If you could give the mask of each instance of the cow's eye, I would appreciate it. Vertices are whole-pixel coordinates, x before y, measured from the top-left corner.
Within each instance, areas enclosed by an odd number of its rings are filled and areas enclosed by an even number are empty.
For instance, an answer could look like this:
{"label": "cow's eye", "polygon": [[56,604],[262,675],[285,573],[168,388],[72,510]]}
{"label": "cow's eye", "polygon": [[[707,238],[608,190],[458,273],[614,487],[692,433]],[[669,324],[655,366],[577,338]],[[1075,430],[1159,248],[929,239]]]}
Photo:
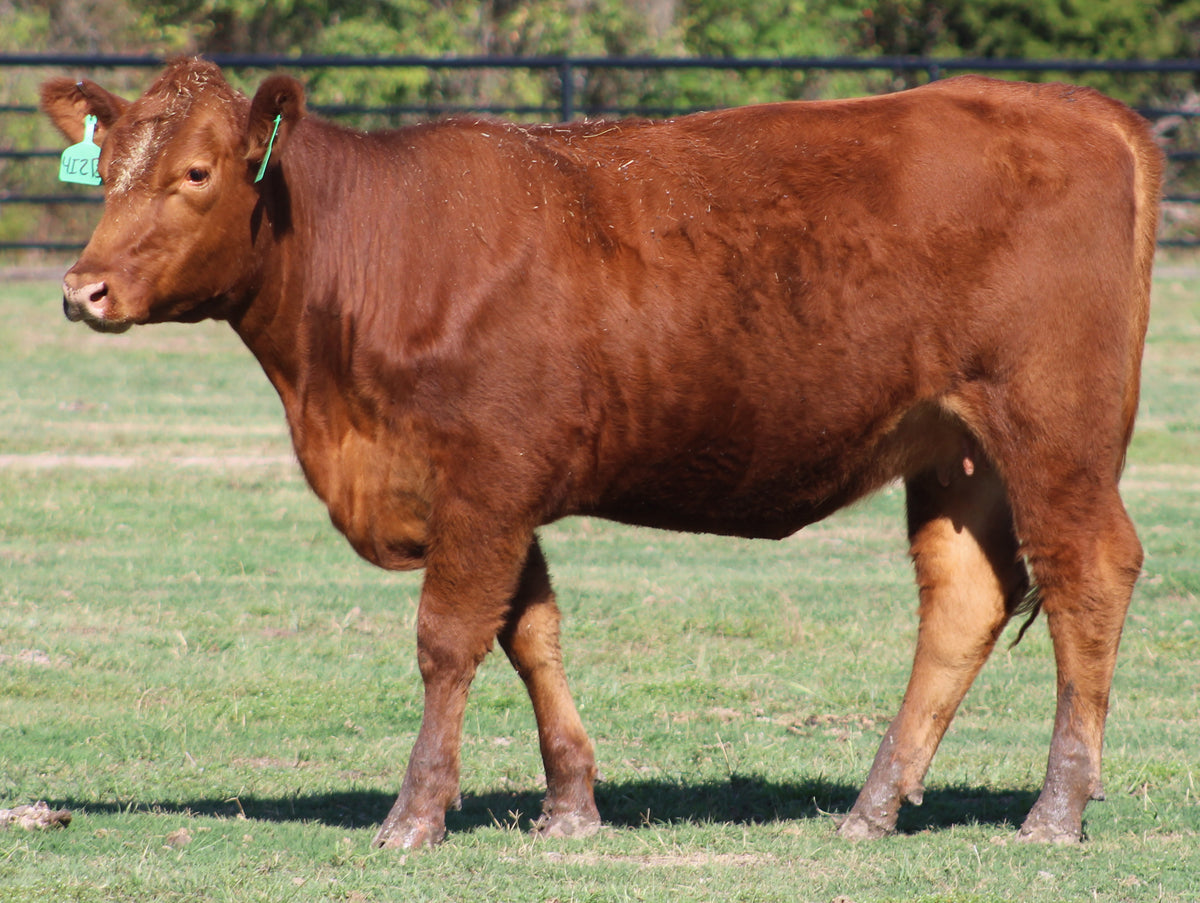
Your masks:
{"label": "cow's eye", "polygon": [[209,170],[199,167],[193,167],[188,170],[186,178],[189,184],[196,186],[201,185],[208,181],[209,177]]}

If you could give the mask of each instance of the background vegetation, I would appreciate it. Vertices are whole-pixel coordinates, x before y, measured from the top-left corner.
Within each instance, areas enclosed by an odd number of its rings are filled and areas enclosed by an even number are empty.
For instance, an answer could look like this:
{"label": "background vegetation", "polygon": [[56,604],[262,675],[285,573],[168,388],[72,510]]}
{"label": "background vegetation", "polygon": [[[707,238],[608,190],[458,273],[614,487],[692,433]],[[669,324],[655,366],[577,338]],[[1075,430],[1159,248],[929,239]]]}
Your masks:
{"label": "background vegetation", "polygon": [[[38,51],[167,55],[181,53],[391,56],[639,56],[745,58],[930,55],[938,57],[1114,60],[1200,57],[1200,0],[763,0],[735,3],[721,0],[221,0],[0,0],[0,53]],[[402,123],[401,110],[469,109],[552,117],[563,87],[557,70],[410,68],[314,69],[303,73],[314,106],[351,124],[367,127]],[[843,96],[892,90],[927,79],[927,74],[898,71],[760,70],[747,71],[594,69],[574,75],[576,110],[637,111],[659,114],[780,99]],[[1097,87],[1141,108],[1183,111],[1159,122],[1161,138],[1180,151],[1200,147],[1195,74],[1070,73],[1068,79]],[[0,76],[0,149],[58,149],[61,139],[33,110],[38,82],[62,69],[12,68]],[[0,241],[83,241],[96,217],[95,206],[0,203]],[[56,183],[53,163],[45,157],[13,158],[0,154],[0,195],[96,195]],[[150,75],[144,68],[80,72],[130,96],[140,93]],[[1200,176],[1191,163],[1181,163],[1170,186],[1172,195],[1200,194]],[[228,73],[238,85],[251,92],[264,72],[233,68]],[[1196,208],[1191,204],[1168,211],[1168,223],[1182,219],[1190,236]],[[1063,78],[1062,72],[1003,73],[1026,78]],[[381,116],[362,113],[364,107],[389,111]]]}
{"label": "background vegetation", "polygon": [[[742,57],[884,55],[1043,59],[1053,57],[1107,60],[1191,58],[1200,53],[1200,0],[758,0],[741,4],[722,0],[307,0],[2,0],[0,12],[7,26],[0,34],[0,51],[54,50],[99,52],[408,55],[638,55]],[[373,87],[372,97],[354,96],[358,102],[386,103],[436,89],[427,74]],[[1187,89],[1183,82],[1130,85],[1110,77],[1107,84],[1142,101]],[[497,90],[536,91],[532,86],[483,82],[453,85],[457,97],[469,97],[473,87],[477,103],[495,102]],[[777,75],[770,87],[774,96],[796,96],[814,87]],[[668,86],[677,102],[705,101],[702,83]],[[744,84],[742,94],[722,92],[720,102],[730,104],[755,99],[761,86]],[[663,94],[664,86],[647,86],[647,90]],[[616,89],[597,83],[594,92]]]}

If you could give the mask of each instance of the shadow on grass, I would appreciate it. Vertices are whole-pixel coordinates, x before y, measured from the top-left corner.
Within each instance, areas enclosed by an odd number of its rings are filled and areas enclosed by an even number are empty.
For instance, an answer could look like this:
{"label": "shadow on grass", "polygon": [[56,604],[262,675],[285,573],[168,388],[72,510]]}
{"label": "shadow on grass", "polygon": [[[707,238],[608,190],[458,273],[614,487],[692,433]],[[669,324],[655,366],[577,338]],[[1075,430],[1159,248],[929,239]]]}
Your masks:
{"label": "shadow on grass", "polygon": [[[851,809],[859,788],[820,780],[781,784],[758,776],[733,775],[729,780],[692,783],[652,780],[597,784],[597,805],[606,824],[623,829],[656,824],[757,824],[817,819],[833,821]],[[58,800],[53,805],[90,813],[145,812],[180,813],[219,817],[244,817],[262,821],[308,821],[341,828],[364,828],[382,823],[395,799],[393,795],[376,791],[349,791],[281,797],[247,797],[166,802],[114,803],[83,799]],[[922,807],[903,807],[897,830],[904,835],[965,824],[1003,825],[1015,829],[1033,804],[1037,793],[1027,790],[996,790],[968,787],[929,789]],[[540,794],[497,792],[464,796],[462,809],[446,814],[449,832],[472,830],[495,825],[527,827],[540,811]]]}

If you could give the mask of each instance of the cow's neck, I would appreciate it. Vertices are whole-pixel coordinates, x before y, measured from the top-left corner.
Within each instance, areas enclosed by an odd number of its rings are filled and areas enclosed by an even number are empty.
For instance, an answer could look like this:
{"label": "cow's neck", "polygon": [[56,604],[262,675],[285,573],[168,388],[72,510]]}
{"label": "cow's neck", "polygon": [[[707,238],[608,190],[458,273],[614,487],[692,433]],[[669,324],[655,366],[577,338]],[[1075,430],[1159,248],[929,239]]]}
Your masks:
{"label": "cow's neck", "polygon": [[333,521],[362,556],[382,566],[399,570],[421,565],[431,476],[422,448],[403,417],[382,416],[378,408],[381,396],[395,402],[402,394],[402,381],[389,374],[387,393],[378,391],[385,376],[362,366],[371,356],[362,343],[365,333],[358,305],[364,296],[382,304],[378,289],[370,290],[381,274],[357,270],[345,252],[353,237],[331,235],[329,221],[348,220],[328,205],[335,186],[321,185],[319,198],[305,194],[310,185],[300,178],[289,180],[291,229],[272,229],[264,246],[258,289],[231,324],[258,360],[283,403],[297,457],[311,486],[328,506]]}
{"label": "cow's neck", "polygon": [[[230,323],[258,360],[281,397],[290,422],[295,426],[310,369],[306,364],[316,350],[312,343],[322,341],[322,332],[312,327],[319,307],[326,319],[337,314],[338,293],[331,288],[336,284],[329,262],[332,256],[328,243],[337,239],[314,211],[321,209],[324,216],[336,221],[338,188],[328,183],[339,178],[340,169],[309,159],[302,136],[294,134],[290,153],[302,159],[286,161],[282,179],[273,172],[259,208],[254,211],[256,253],[260,262],[248,303]],[[324,198],[314,196],[319,189]]]}
{"label": "cow's neck", "polygon": [[[278,271],[264,279],[264,285],[236,316],[230,318],[231,326],[259,362],[268,378],[279,394],[290,422],[295,410],[302,356],[299,342],[303,331],[300,314],[302,309],[298,298],[287,291],[287,286],[279,284],[282,272]],[[269,265],[268,271],[280,269]]]}
{"label": "cow's neck", "polygon": [[299,288],[292,292],[286,279],[277,288],[265,289],[242,317],[232,324],[259,361],[283,403],[296,455],[310,485],[327,506],[332,520],[362,557],[388,569],[408,569],[423,566],[431,483],[430,466],[421,444],[404,425],[379,417],[357,393],[350,374],[314,338],[321,330],[306,313]]}
{"label": "cow's neck", "polygon": [[436,130],[416,129],[369,137],[307,118],[292,132],[282,164],[282,179],[268,190],[259,240],[262,264],[255,296],[234,325],[281,395],[294,431],[305,404],[315,403],[323,387],[312,385],[313,373],[328,374],[331,388],[342,400],[401,404],[418,385],[418,374],[428,375],[446,360],[461,364],[460,349],[488,294],[487,283],[519,278],[528,262],[520,255],[529,243],[514,239],[515,225],[483,235],[490,203],[462,184],[463,169],[447,163],[446,136]]}

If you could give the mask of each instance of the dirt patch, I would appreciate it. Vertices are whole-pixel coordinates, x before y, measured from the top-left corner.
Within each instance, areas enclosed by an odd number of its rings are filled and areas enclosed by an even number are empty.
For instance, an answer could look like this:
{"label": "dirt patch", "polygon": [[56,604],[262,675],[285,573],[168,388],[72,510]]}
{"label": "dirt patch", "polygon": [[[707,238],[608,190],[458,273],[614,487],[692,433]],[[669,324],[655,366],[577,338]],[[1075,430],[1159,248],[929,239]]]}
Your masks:
{"label": "dirt patch", "polygon": [[55,664],[48,654],[41,650],[33,649],[24,649],[15,654],[0,653],[0,665],[16,664],[31,665],[41,667],[51,667]]}
{"label": "dirt patch", "polygon": [[15,828],[27,830],[39,830],[68,827],[73,817],[69,810],[52,810],[44,800],[31,805],[23,805],[8,809],[0,809],[0,829],[8,829]]}
{"label": "dirt patch", "polygon": [[1122,477],[1121,484],[1122,490],[1149,492],[1163,492],[1194,491],[1200,488],[1200,466],[1192,464],[1165,464],[1143,465],[1134,464],[1130,466]]}
{"label": "dirt patch", "polygon": [[127,470],[159,465],[184,469],[241,470],[290,466],[296,461],[293,455],[200,455],[154,458],[132,455],[108,455],[34,453],[30,454],[0,454],[0,469],[47,470],[69,468],[91,470]]}

